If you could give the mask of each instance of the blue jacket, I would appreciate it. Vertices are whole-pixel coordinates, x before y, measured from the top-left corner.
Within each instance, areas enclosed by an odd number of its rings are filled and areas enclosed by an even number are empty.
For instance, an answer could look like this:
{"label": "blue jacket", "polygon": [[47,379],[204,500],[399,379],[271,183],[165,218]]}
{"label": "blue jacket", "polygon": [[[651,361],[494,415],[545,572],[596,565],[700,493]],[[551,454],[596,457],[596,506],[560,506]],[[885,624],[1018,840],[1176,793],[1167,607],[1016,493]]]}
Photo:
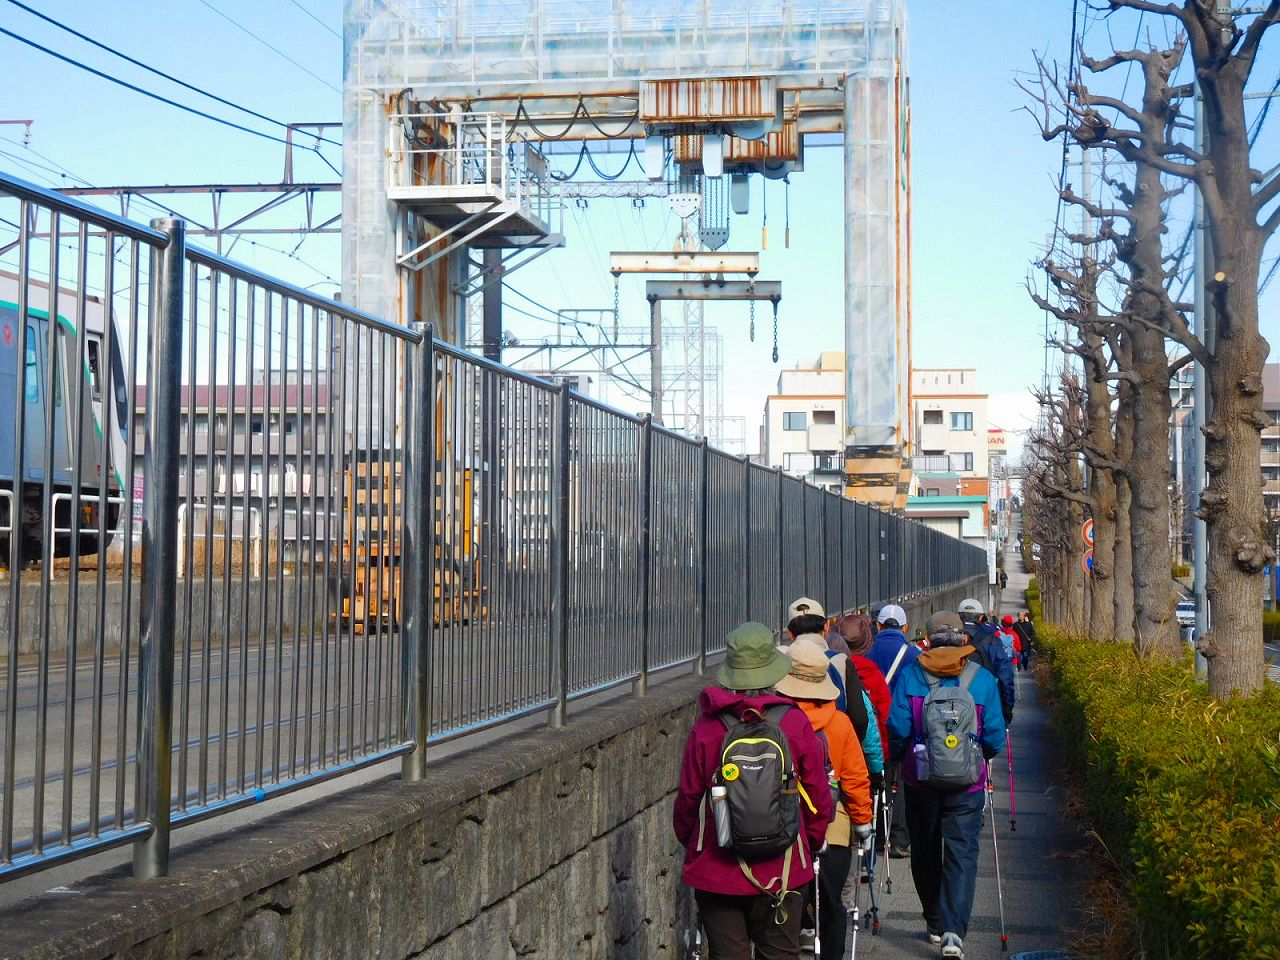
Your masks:
{"label": "blue jacket", "polygon": [[999,692],[1005,725],[1011,722],[1016,698],[1015,689],[1015,675],[1012,661],[1005,655],[1003,642],[995,628],[991,625],[965,622],[964,629],[977,653],[977,662],[994,674],[999,686]]}
{"label": "blue jacket", "polygon": [[[907,667],[901,668],[902,680],[894,692],[888,721],[891,760],[901,760],[903,780],[910,785],[919,786],[916,763],[912,745],[923,740],[922,709],[929,692],[926,668],[946,686],[959,685],[958,677],[967,657],[972,655],[968,647],[940,647],[929,651]],[[981,668],[968,688],[974,700],[984,756],[989,760],[1005,748],[1006,731],[997,682],[990,672]],[[978,782],[968,792],[978,792],[986,787],[985,769]]]}
{"label": "blue jacket", "polygon": [[[888,681],[891,693],[895,689],[905,667],[917,659],[921,652],[918,647],[909,642],[902,631],[894,628],[885,628],[879,632],[866,654],[869,659],[873,661]],[[888,675],[899,650],[904,644],[908,649],[891,680]]]}

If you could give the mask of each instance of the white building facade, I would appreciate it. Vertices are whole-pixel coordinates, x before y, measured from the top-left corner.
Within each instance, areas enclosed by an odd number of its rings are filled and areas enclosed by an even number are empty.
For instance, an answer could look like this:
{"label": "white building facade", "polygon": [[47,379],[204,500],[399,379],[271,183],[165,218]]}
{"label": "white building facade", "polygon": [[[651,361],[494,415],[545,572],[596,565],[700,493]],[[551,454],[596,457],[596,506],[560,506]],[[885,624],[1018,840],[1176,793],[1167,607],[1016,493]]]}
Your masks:
{"label": "white building facade", "polygon": [[812,367],[787,369],[780,373],[776,392],[766,399],[761,439],[761,459],[767,464],[836,492],[842,492],[844,468],[844,440],[846,428],[845,379],[845,358],[842,352],[823,352]]}
{"label": "white building facade", "polygon": [[951,473],[963,478],[985,478],[989,477],[987,411],[988,395],[978,392],[976,370],[969,368],[950,369],[916,369],[912,371],[912,473]]}

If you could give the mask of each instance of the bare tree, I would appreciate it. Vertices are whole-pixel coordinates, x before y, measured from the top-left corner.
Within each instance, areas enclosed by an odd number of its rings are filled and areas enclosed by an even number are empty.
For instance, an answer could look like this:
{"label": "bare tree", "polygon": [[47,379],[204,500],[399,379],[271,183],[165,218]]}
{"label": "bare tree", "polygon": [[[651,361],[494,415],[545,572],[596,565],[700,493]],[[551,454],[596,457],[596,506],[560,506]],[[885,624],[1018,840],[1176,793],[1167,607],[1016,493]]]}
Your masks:
{"label": "bare tree", "polygon": [[1125,137],[1132,152],[1144,150],[1161,173],[1195,183],[1204,201],[1216,268],[1209,288],[1217,322],[1216,341],[1207,345],[1192,335],[1185,323],[1173,323],[1171,334],[1204,366],[1213,410],[1205,428],[1207,481],[1198,512],[1208,531],[1207,590],[1212,610],[1212,629],[1198,644],[1208,661],[1210,689],[1217,696],[1258,689],[1266,679],[1261,641],[1261,573],[1274,554],[1265,537],[1260,472],[1260,432],[1268,423],[1261,405],[1262,369],[1270,348],[1258,329],[1258,283],[1265,244],[1280,224],[1280,175],[1262,175],[1252,164],[1244,97],[1265,33],[1280,20],[1280,0],[1271,0],[1242,29],[1230,4],[1201,0],[1159,4],[1145,0],[1108,0],[1111,9],[1134,9],[1173,19],[1186,36],[1201,94],[1207,145],[1202,153],[1183,143],[1139,140],[1146,133]]}

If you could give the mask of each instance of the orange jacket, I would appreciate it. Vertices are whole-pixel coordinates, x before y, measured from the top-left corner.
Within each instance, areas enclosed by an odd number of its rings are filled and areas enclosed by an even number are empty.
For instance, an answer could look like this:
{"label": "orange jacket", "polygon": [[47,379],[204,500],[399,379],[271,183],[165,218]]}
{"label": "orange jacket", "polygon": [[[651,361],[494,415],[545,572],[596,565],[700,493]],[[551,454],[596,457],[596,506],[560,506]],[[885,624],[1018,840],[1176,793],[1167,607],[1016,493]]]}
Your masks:
{"label": "orange jacket", "polygon": [[827,838],[828,843],[841,846],[850,846],[851,823],[862,824],[872,823],[872,808],[869,776],[861,747],[851,722],[846,714],[838,710],[834,701],[796,700],[816,732],[826,738],[832,766],[841,785],[844,803],[837,805],[836,816],[828,829]]}

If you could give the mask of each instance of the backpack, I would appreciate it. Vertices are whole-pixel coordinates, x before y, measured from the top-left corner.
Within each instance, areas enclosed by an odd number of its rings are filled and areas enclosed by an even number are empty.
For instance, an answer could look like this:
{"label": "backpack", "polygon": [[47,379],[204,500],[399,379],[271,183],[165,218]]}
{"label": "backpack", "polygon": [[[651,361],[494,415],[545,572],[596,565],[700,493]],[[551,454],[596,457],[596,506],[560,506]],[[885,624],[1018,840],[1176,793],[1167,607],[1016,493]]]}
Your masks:
{"label": "backpack", "polygon": [[838,811],[843,801],[843,790],[831,759],[830,746],[825,730],[815,730],[815,734],[823,746],[824,760],[824,767],[833,802],[833,810]]}
{"label": "backpack", "polygon": [[725,809],[728,814],[730,843],[720,845],[745,860],[763,859],[782,853],[794,843],[800,831],[800,816],[798,778],[787,739],[780,726],[781,718],[792,705],[774,704],[761,713],[751,708],[742,720],[729,711],[720,714],[727,731],[721,746],[721,763],[712,778],[712,787],[725,787]]}
{"label": "backpack", "polygon": [[961,789],[975,786],[981,779],[984,763],[979,736],[976,704],[968,689],[980,668],[975,664],[966,661],[957,686],[942,686],[941,678],[923,670],[929,690],[921,711],[921,730],[916,741],[924,747],[916,750],[918,781],[938,788]]}

